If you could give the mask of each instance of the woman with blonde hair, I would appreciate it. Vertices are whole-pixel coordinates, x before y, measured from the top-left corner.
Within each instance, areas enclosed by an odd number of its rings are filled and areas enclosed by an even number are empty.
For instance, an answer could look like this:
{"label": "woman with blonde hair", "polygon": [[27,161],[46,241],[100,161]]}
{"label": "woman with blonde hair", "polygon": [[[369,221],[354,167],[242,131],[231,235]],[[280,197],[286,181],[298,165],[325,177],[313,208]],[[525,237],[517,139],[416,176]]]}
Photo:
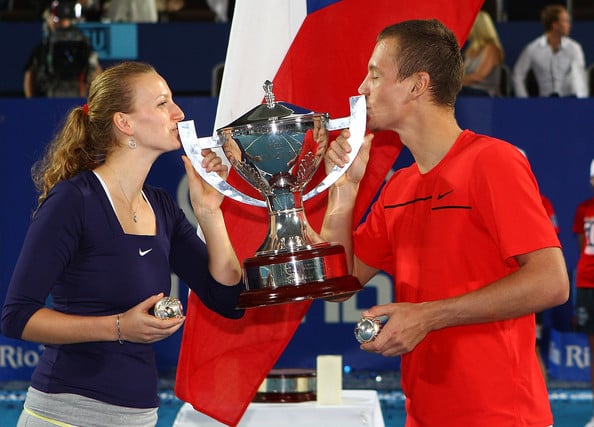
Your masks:
{"label": "woman with blonde hair", "polygon": [[501,96],[501,68],[503,63],[504,53],[501,43],[494,24],[489,14],[484,11],[479,11],[469,35],[468,45],[464,53],[464,75],[462,81],[462,90],[459,95],[468,95]]}
{"label": "woman with blonde hair", "polygon": [[[241,267],[229,240],[220,206],[223,196],[203,181],[184,155],[183,160],[188,178],[192,207],[205,238],[204,243],[173,198],[165,190],[144,183],[151,168],[160,155],[181,148],[177,124],[184,119],[184,113],[174,101],[168,85],[150,64],[125,62],[107,69],[92,81],[87,104],[73,108],[42,159],[32,171],[39,193],[39,201],[11,279],[2,313],[2,332],[5,336],[44,344],[44,350],[34,371],[18,426],[38,427],[51,425],[68,426],[151,427],[156,425],[159,404],[157,368],[152,344],[167,338],[181,328],[185,317],[161,319],[151,313],[156,303],[171,292],[172,271],[196,293],[209,309],[229,318],[240,318],[244,312],[235,308],[240,291]],[[227,169],[213,151],[203,150],[205,169],[226,177]]]}

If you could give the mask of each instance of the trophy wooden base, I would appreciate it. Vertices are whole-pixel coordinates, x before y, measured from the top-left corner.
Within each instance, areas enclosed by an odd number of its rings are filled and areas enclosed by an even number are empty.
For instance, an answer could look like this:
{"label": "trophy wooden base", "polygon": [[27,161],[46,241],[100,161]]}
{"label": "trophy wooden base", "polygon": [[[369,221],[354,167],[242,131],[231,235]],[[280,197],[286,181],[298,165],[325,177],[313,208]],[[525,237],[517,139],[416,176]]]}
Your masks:
{"label": "trophy wooden base", "polygon": [[316,392],[306,392],[302,393],[296,392],[268,393],[262,393],[258,392],[254,397],[253,402],[264,403],[291,403],[311,401],[315,401],[317,397]]}
{"label": "trophy wooden base", "polygon": [[247,289],[240,294],[237,308],[251,308],[286,303],[311,299],[331,299],[350,296],[362,289],[362,286],[357,278],[348,274],[344,249],[341,245],[323,244],[314,248],[287,253],[259,256],[247,259],[244,263],[244,281]]}
{"label": "trophy wooden base", "polygon": [[273,369],[262,383],[253,399],[254,402],[267,403],[286,403],[316,401],[316,372],[312,369],[292,369]]}
{"label": "trophy wooden base", "polygon": [[338,278],[330,279],[323,282],[308,283],[297,286],[288,286],[280,288],[255,290],[242,292],[239,298],[237,308],[252,308],[312,299],[328,299],[351,296],[363,288],[358,279],[353,276],[345,276]]}

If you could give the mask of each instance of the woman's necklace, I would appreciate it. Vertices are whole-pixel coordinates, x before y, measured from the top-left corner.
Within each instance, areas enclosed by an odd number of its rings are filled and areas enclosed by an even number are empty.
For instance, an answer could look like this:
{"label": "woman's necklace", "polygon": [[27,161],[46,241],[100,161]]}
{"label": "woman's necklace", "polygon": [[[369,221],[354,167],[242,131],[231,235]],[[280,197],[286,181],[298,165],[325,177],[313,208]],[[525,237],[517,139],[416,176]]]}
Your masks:
{"label": "woman's necklace", "polygon": [[142,194],[138,199],[138,200],[136,204],[136,208],[134,208],[132,203],[128,197],[125,192],[121,181],[118,174],[108,165],[106,163],[105,165],[114,175],[118,183],[120,189],[123,195],[131,210],[132,214],[132,218],[135,223],[139,222],[138,221],[138,218],[137,213],[140,206],[140,202],[142,197]]}

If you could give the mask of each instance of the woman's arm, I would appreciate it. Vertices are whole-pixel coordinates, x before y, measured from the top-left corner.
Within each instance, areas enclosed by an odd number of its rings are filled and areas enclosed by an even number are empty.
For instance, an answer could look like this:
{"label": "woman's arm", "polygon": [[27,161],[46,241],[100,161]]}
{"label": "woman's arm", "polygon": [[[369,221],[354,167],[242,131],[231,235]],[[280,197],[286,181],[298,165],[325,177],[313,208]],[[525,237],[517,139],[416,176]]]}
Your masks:
{"label": "woman's arm", "polygon": [[[242,273],[241,266],[230,240],[220,206],[223,200],[224,196],[202,179],[195,170],[187,157],[183,156],[184,165],[188,176],[192,206],[197,219],[204,236],[208,254],[208,262],[209,270],[214,279],[225,285],[235,285],[240,281]],[[225,177],[227,176],[227,167],[223,165],[221,159],[213,152],[204,150],[203,167],[209,172],[214,171]]]}
{"label": "woman's arm", "polygon": [[123,313],[104,316],[86,316],[67,314],[47,308],[41,308],[32,315],[26,324],[20,339],[47,344],[71,344],[100,341],[126,341],[140,343],[153,343],[168,337],[177,331],[182,325],[186,318],[175,318],[162,321],[148,312],[164,295],[159,294],[150,297]]}

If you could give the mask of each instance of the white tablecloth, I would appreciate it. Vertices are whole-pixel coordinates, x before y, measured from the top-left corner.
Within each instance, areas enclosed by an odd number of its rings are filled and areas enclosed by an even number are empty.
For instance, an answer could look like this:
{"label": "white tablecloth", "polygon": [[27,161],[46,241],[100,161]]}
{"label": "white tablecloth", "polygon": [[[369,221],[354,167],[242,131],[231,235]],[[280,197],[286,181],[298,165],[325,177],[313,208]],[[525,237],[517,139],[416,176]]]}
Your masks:
{"label": "white tablecloth", "polygon": [[[316,401],[291,403],[251,403],[242,418],[238,427],[310,427],[314,426],[335,427],[385,427],[378,396],[376,390],[342,390],[342,403],[338,405],[319,405]],[[177,414],[173,427],[221,427],[223,424],[197,411],[189,403],[184,403]]]}

